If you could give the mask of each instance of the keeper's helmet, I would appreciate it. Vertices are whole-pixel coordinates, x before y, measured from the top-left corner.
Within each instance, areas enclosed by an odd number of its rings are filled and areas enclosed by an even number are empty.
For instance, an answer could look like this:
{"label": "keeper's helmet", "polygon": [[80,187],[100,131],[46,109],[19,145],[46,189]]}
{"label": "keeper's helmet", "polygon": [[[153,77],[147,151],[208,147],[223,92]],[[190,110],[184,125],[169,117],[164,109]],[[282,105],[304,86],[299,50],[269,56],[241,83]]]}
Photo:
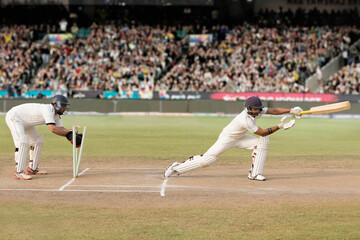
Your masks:
{"label": "keeper's helmet", "polygon": [[[262,110],[264,108],[261,101],[259,97],[255,96],[250,96],[245,102],[245,106],[247,110],[247,113],[253,117],[255,117],[256,118]],[[257,111],[253,111],[253,109],[260,109]]]}
{"label": "keeper's helmet", "polygon": [[[62,95],[56,95],[52,98],[51,103],[52,104],[53,104],[56,111],[59,115],[63,115],[65,111],[66,112],[67,112],[69,108],[68,108],[70,105],[66,97]],[[62,106],[66,106],[66,108],[65,110],[61,110]]]}

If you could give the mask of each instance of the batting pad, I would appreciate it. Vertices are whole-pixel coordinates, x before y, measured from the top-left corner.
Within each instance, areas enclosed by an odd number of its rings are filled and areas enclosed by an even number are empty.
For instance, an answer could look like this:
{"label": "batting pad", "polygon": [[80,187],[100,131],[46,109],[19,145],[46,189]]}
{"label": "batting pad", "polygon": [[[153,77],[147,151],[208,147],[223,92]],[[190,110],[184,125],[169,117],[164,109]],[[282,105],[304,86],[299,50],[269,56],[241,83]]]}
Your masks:
{"label": "batting pad", "polygon": [[174,171],[178,172],[178,174],[182,174],[189,171],[202,167],[206,167],[217,161],[219,159],[215,156],[211,155],[206,155],[200,156],[202,155],[198,155],[194,156],[189,158],[189,159],[182,163],[174,167],[173,168]]}
{"label": "batting pad", "polygon": [[20,140],[19,147],[17,152],[15,152],[16,170],[18,172],[24,171],[27,157],[27,153],[29,146],[29,141],[27,136],[24,136],[20,138]]}
{"label": "batting pad", "polygon": [[41,135],[41,136],[37,138],[35,143],[34,145],[30,147],[29,156],[30,154],[30,161],[29,165],[31,169],[36,170],[38,167],[38,165],[42,149],[44,142],[44,135]]}
{"label": "batting pad", "polygon": [[259,137],[258,144],[257,142],[257,147],[254,149],[252,154],[253,162],[252,166],[251,175],[253,177],[255,177],[260,174],[261,175],[263,171],[264,165],[266,158],[267,153],[269,148],[270,143],[269,142],[269,137],[267,136],[265,137]]}

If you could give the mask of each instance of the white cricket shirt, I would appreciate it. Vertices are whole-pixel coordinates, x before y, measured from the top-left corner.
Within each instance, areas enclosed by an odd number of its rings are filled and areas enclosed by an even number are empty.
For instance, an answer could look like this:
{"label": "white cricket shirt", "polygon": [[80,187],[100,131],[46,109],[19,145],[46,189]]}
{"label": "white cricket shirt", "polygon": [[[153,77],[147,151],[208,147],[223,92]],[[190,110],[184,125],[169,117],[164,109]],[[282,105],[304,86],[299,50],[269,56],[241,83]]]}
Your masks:
{"label": "white cricket shirt", "polygon": [[30,126],[34,126],[48,124],[54,124],[59,127],[63,126],[59,115],[55,114],[55,110],[52,104],[48,104],[30,103],[26,103],[14,107],[7,113],[12,115],[16,120],[20,122],[26,127]]}
{"label": "white cricket shirt", "polygon": [[259,127],[256,124],[256,119],[260,117],[265,113],[266,113],[268,108],[264,107],[262,111],[259,114],[257,118],[251,117],[247,112],[246,109],[245,109],[228,124],[223,130],[220,135],[225,137],[229,137],[239,139],[245,136],[245,134],[249,131],[253,133],[257,131]]}

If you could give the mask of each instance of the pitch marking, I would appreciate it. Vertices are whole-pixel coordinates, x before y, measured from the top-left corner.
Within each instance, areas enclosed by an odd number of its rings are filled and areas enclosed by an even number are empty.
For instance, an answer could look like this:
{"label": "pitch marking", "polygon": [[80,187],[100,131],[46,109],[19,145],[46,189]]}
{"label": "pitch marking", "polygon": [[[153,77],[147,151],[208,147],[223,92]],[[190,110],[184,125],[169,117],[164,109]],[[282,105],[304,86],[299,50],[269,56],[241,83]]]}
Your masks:
{"label": "pitch marking", "polygon": [[79,176],[83,174],[91,168],[87,168],[80,173],[79,172]]}
{"label": "pitch marking", "polygon": [[62,191],[64,191],[62,190],[71,184],[71,183],[75,181],[75,178],[73,178],[64,185],[60,188],[57,190]]}
{"label": "pitch marking", "polygon": [[159,188],[159,185],[72,185],[68,187],[102,187],[109,188],[113,187],[126,188]]}
{"label": "pitch marking", "polygon": [[165,189],[167,184],[168,178],[166,178],[163,182],[161,188],[160,194],[163,198],[165,195]]}
{"label": "pitch marking", "polygon": [[[60,188],[57,190],[62,191],[68,186],[75,181],[76,178],[72,178],[71,180]],[[80,173],[79,172],[79,177],[81,175],[90,169],[91,168],[87,168]]]}
{"label": "pitch marking", "polygon": [[[62,192],[112,192],[117,193],[115,192],[120,192],[127,193],[125,192],[131,193],[135,192],[140,193],[144,192],[145,193],[158,193],[158,191],[146,190],[62,190]],[[60,190],[56,189],[0,189],[0,191],[27,191],[44,192],[57,192]]]}

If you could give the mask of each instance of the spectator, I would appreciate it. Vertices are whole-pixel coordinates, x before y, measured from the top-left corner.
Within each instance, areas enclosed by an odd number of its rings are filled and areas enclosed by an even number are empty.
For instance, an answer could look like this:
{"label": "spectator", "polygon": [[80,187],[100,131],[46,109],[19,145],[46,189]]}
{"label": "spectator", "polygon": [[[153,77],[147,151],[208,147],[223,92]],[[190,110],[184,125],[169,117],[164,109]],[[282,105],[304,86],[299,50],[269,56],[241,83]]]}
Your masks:
{"label": "spectator", "polygon": [[338,94],[346,94],[359,95],[360,91],[360,63],[356,63],[354,62],[349,65],[343,67],[343,68],[333,75],[329,77],[329,79],[326,84],[325,88],[325,92],[329,93]]}
{"label": "spectator", "polygon": [[8,98],[12,99],[13,98],[15,97],[14,86],[16,82],[15,80],[11,80],[13,81],[9,81],[7,84],[7,94]]}
{"label": "spectator", "polygon": [[71,28],[71,32],[73,36],[73,38],[76,38],[78,34],[79,30],[79,29],[76,23],[74,23]]}
{"label": "spectator", "polygon": [[66,19],[64,18],[60,20],[59,24],[60,32],[62,33],[66,33],[67,31],[67,27],[68,23]]}
{"label": "spectator", "polygon": [[318,93],[324,93],[324,89],[323,78],[322,72],[319,65],[318,67],[317,65],[316,72],[316,77],[318,84],[319,88],[318,86]]}
{"label": "spectator", "polygon": [[[152,26],[144,25],[133,22],[117,25],[111,22],[107,24],[92,23],[88,33],[79,38],[70,39],[55,48],[49,49],[48,45],[37,41],[47,33],[56,32],[56,25],[43,23],[37,26],[12,25],[0,28],[0,84],[5,90],[9,81],[15,81],[14,89],[23,97],[23,89],[30,88],[52,90],[63,93],[68,92],[72,95],[80,90],[117,91],[120,97],[128,97],[138,93],[142,96],[150,96],[152,91],[220,91],[243,92],[255,91],[270,92],[303,92],[306,79],[314,73],[319,74],[318,69],[340,53],[349,63],[356,62],[358,58],[354,52],[349,52],[348,46],[358,38],[359,32],[356,28],[345,26],[330,26],[308,27],[304,24],[295,27],[297,13],[280,12],[273,15],[265,11],[257,24],[245,24],[234,26],[219,24],[210,26],[194,23],[187,26],[176,25]],[[195,47],[189,47],[185,35],[212,33],[214,41],[201,42]],[[336,77],[335,85],[327,84],[326,89],[335,92],[355,92],[356,86],[348,87],[344,78]],[[70,30],[76,36],[80,31],[74,22]],[[67,24],[65,28],[60,26],[60,32],[67,32]],[[322,18],[315,18],[320,23]],[[68,22],[63,17],[62,22]],[[305,13],[308,18],[312,17]]]}

